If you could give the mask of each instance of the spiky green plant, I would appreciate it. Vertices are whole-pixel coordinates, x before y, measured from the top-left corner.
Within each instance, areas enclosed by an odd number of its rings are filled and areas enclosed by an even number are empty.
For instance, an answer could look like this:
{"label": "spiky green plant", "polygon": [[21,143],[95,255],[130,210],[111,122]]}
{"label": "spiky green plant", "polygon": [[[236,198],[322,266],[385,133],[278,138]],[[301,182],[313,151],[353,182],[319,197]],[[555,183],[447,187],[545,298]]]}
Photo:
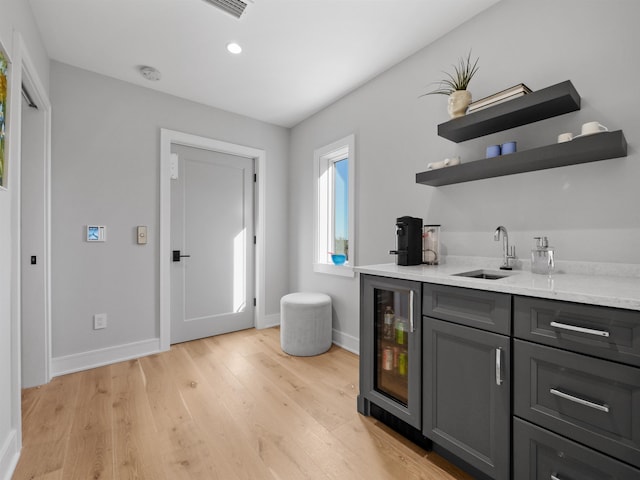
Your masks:
{"label": "spiky green plant", "polygon": [[455,91],[460,90],[466,90],[472,78],[478,70],[478,64],[479,58],[476,58],[475,62],[471,63],[471,50],[465,60],[462,56],[459,60],[458,65],[452,65],[455,73],[453,74],[446,72],[442,72],[449,77],[438,82],[432,82],[438,84],[439,88],[421,95],[422,96],[434,94],[438,94],[449,95]]}

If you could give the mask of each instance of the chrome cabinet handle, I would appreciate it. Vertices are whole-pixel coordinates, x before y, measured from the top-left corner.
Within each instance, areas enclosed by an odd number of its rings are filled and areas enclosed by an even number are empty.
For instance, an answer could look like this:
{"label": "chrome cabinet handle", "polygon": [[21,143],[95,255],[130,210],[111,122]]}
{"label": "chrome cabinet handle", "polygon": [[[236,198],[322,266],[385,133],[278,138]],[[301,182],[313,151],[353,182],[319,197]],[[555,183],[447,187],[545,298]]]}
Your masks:
{"label": "chrome cabinet handle", "polygon": [[497,349],[496,347],[496,385],[500,386],[503,383],[501,371],[501,354],[502,350],[499,346]]}
{"label": "chrome cabinet handle", "polygon": [[556,475],[558,474],[552,473],[550,477],[551,480],[562,480]]}
{"label": "chrome cabinet handle", "polygon": [[414,291],[410,289],[409,294],[409,306],[410,328],[410,332],[413,333],[414,331],[414,309],[413,305],[414,301]]}
{"label": "chrome cabinet handle", "polygon": [[585,406],[607,413],[609,413],[609,406],[605,404],[600,404],[589,401],[582,398],[577,397],[551,387],[550,392],[551,394],[559,397],[579,404]]}
{"label": "chrome cabinet handle", "polygon": [[550,326],[562,329],[567,330],[588,334],[605,337],[610,337],[610,331],[591,329],[563,323],[553,321],[550,322]]}

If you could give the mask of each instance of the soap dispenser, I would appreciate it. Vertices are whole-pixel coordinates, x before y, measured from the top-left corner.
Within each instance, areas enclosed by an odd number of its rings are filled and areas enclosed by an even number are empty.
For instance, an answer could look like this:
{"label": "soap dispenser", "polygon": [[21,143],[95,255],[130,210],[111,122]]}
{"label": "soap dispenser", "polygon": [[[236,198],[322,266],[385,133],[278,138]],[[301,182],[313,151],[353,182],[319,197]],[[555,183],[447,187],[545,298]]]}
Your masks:
{"label": "soap dispenser", "polygon": [[548,238],[546,237],[533,237],[536,242],[536,247],[531,250],[531,269],[532,273],[549,275],[553,273],[555,265],[554,262],[554,249],[548,245]]}

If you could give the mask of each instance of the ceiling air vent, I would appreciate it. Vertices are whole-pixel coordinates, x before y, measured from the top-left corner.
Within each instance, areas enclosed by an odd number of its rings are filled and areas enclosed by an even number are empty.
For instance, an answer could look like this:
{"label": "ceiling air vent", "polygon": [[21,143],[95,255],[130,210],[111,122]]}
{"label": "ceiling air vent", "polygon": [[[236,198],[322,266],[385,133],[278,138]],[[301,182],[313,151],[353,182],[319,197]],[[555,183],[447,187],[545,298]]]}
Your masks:
{"label": "ceiling air vent", "polygon": [[247,5],[246,1],[238,0],[204,0],[207,2],[221,9],[237,18],[240,18],[244,11]]}

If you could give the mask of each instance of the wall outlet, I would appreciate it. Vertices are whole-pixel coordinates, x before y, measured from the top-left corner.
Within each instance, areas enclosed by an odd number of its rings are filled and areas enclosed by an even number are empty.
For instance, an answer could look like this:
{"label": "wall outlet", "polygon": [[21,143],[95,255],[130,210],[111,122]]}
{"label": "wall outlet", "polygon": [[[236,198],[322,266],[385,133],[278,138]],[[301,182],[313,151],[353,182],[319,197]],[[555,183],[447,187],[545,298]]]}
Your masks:
{"label": "wall outlet", "polygon": [[99,314],[95,314],[94,317],[94,330],[103,329],[107,328],[107,315],[106,313],[103,313]]}

